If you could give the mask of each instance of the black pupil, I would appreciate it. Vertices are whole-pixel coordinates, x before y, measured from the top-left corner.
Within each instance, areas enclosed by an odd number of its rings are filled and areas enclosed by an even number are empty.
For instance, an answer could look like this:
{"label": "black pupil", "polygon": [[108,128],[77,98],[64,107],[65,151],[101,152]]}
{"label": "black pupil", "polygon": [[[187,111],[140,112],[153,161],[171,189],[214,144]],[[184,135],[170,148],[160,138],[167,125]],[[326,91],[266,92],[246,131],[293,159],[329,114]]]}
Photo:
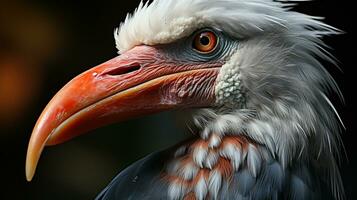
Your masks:
{"label": "black pupil", "polygon": [[205,46],[208,45],[209,45],[210,41],[209,37],[204,35],[200,37],[200,43]]}

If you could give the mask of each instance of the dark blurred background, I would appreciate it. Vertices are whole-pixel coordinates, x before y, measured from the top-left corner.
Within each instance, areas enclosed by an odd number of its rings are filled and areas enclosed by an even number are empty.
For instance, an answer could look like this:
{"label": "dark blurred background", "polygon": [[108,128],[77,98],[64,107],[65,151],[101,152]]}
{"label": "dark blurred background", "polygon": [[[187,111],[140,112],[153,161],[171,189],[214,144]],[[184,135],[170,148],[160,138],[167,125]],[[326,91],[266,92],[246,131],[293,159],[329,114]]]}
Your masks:
{"label": "dark blurred background", "polygon": [[[24,173],[27,144],[33,127],[42,110],[53,95],[67,82],[82,71],[101,63],[117,55],[113,37],[113,31],[125,17],[126,13],[133,11],[140,0],[122,1],[70,1],[66,2],[44,1],[24,1],[14,0],[6,2],[1,0],[0,5],[0,160],[0,199],[93,199],[120,170],[134,161],[153,151],[167,147],[189,136],[186,126],[183,113],[163,113],[113,125],[93,131],[87,135],[58,146],[47,148],[42,155],[34,180],[30,183],[26,182]],[[357,173],[355,135],[356,129],[355,104],[356,100],[353,96],[357,86],[353,74],[356,44],[351,40],[355,34],[353,29],[355,25],[353,6],[339,1],[317,0],[313,2],[304,2],[295,9],[312,15],[325,16],[327,23],[345,31],[348,34],[326,38],[326,43],[332,47],[331,51],[338,59],[343,72],[328,64],[327,67],[339,84],[346,99],[346,105],[335,103],[347,127],[347,131],[343,136],[348,159],[343,159],[341,170],[348,199],[357,199],[356,184]]]}

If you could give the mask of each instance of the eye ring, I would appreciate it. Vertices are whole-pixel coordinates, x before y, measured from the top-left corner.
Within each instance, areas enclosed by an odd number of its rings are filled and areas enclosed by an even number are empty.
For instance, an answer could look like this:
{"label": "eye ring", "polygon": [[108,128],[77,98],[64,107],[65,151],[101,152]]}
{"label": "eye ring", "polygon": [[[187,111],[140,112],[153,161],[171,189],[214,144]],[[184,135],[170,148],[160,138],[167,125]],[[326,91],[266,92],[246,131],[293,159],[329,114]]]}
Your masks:
{"label": "eye ring", "polygon": [[198,33],[194,36],[193,45],[193,49],[200,53],[206,54],[209,53],[213,52],[216,48],[218,43],[218,39],[217,35],[213,32],[208,30],[205,30]]}

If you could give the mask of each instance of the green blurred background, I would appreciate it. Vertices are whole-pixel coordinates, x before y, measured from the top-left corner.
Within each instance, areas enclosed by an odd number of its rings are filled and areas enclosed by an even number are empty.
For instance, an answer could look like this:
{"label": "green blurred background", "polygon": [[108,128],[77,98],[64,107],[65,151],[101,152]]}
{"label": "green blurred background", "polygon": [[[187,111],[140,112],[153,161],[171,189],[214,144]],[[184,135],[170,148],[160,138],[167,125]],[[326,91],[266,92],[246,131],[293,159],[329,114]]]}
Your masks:
{"label": "green blurred background", "polygon": [[[67,82],[82,71],[101,63],[117,55],[114,43],[113,31],[125,17],[127,12],[131,12],[138,4],[139,0],[123,1],[70,1],[66,2],[44,1],[25,1],[13,0],[8,2],[1,0],[0,5],[0,156],[0,182],[0,199],[93,199],[119,171],[129,164],[153,151],[172,145],[191,135],[186,127],[186,111],[163,113],[113,125],[93,131],[84,137],[80,137],[62,145],[45,149],[35,176],[31,183],[26,183],[24,171],[27,143],[34,125],[43,108],[55,93]],[[337,105],[347,126],[347,134],[343,135],[349,160],[342,163],[342,173],[349,199],[357,198],[355,189],[356,165],[354,153],[357,149],[354,138],[356,128],[354,112],[355,108],[353,94],[356,90],[351,70],[355,67],[350,49],[355,46],[352,42],[353,29],[352,16],[347,16],[351,7],[341,1],[318,1],[303,3],[297,10],[316,15],[327,16],[327,22],[347,32],[349,34],[326,39],[333,48],[333,53],[341,62],[342,73],[328,65],[328,69],[340,85],[346,97],[346,106]]]}

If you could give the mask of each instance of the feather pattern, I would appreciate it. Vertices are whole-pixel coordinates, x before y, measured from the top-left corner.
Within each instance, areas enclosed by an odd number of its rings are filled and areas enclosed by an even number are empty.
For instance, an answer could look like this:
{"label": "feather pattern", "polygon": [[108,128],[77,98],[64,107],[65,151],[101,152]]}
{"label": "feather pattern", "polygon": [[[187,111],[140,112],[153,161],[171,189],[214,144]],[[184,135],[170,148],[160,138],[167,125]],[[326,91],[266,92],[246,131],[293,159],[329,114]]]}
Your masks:
{"label": "feather pattern", "polygon": [[[125,199],[194,199],[198,200],[209,199],[216,199],[227,200],[236,199],[240,200],[249,199],[265,200],[266,199],[333,199],[332,194],[328,192],[326,185],[320,184],[322,176],[314,175],[313,167],[301,162],[287,168],[284,168],[280,162],[272,157],[269,150],[262,145],[251,143],[242,136],[227,136],[220,145],[225,145],[229,142],[237,144],[237,141],[242,142],[239,146],[239,154],[246,154],[246,156],[241,155],[242,159],[239,169],[234,169],[229,161],[228,157],[218,156],[220,157],[211,171],[206,168],[191,168],[195,163],[192,158],[193,154],[188,151],[180,157],[173,158],[179,147],[177,146],[173,147],[165,151],[154,153],[138,161],[123,171],[98,195],[97,200]],[[181,173],[182,169],[195,171],[192,176],[188,177]],[[189,148],[198,148],[195,146],[196,138],[192,141],[188,141],[184,144],[191,144]],[[215,149],[218,151],[222,146]]]}
{"label": "feather pattern", "polygon": [[[194,31],[203,27],[216,27],[236,38],[249,38],[269,32],[274,32],[278,30],[284,31],[288,33],[299,35],[309,35],[314,38],[333,32],[336,34],[337,30],[317,20],[318,18],[291,11],[288,9],[293,5],[287,1],[259,0],[183,0],[179,1],[173,0],[155,0],[151,4],[141,2],[133,14],[128,14],[124,22],[114,32],[117,47],[120,53],[122,53],[137,45],[144,44],[149,45],[170,43],[189,35]],[[315,31],[309,31],[310,28],[319,28]]]}

